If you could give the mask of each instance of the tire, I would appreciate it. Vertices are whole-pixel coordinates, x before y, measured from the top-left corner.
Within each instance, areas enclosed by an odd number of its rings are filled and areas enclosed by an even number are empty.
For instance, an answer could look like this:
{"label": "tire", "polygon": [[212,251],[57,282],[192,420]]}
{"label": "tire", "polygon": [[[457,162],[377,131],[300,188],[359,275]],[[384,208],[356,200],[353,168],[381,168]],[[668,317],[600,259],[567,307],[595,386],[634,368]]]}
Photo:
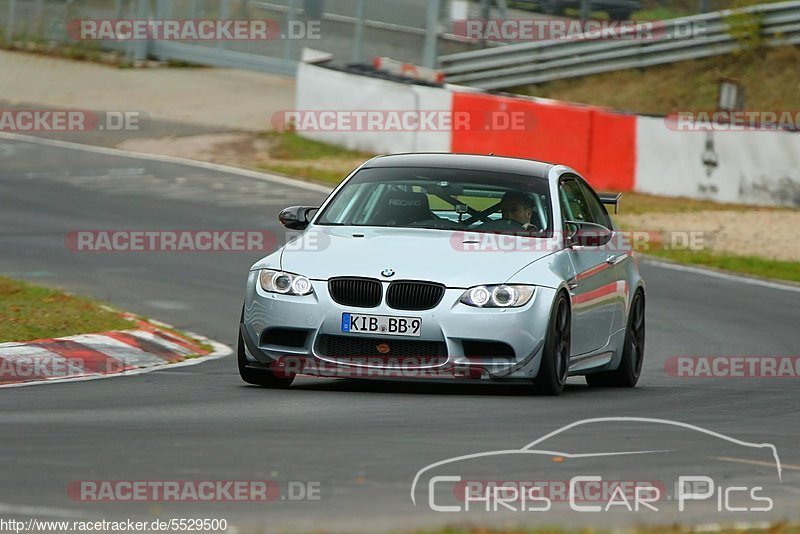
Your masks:
{"label": "tire", "polygon": [[571,344],[571,315],[570,304],[566,295],[562,292],[557,295],[553,306],[546,336],[542,358],[538,374],[533,380],[534,392],[540,395],[559,395],[564,389],[568,375]]}
{"label": "tire", "polygon": [[290,387],[296,375],[288,375],[280,376],[267,368],[260,369],[247,366],[247,360],[245,354],[245,346],[241,331],[238,336],[237,351],[237,359],[239,374],[243,381],[247,383],[264,387],[276,389],[285,389]]}
{"label": "tire", "polygon": [[631,306],[626,329],[623,352],[620,364],[616,370],[586,375],[586,382],[593,387],[635,387],[640,377],[644,358],[645,340],[645,298],[642,291],[638,290],[635,294]]}

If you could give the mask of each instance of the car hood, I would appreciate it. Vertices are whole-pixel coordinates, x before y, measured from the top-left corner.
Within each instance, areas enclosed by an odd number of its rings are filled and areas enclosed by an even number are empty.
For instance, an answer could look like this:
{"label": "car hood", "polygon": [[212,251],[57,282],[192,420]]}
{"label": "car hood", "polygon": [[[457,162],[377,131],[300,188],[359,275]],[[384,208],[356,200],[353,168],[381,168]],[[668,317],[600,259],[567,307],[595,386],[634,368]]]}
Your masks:
{"label": "car hood", "polygon": [[[412,279],[438,282],[453,288],[467,288],[475,285],[505,282],[523,267],[551,253],[546,246],[530,246],[535,242],[541,243],[546,241],[522,237],[440,230],[396,228],[314,226],[284,247],[281,256],[281,268],[286,271],[301,274],[313,279],[325,280],[340,276],[355,276],[394,280]],[[504,251],[493,246],[492,238],[504,238]],[[385,269],[394,270],[392,278],[380,276]],[[475,244],[476,236],[481,243]]]}

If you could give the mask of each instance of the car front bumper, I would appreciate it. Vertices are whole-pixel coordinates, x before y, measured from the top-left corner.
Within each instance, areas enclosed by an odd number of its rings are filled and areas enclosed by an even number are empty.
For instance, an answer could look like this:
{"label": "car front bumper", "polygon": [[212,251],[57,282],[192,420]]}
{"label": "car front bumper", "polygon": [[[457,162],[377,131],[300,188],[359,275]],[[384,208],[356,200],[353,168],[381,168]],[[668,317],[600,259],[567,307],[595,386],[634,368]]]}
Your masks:
{"label": "car front bumper", "polygon": [[[376,308],[357,308],[340,305],[330,298],[326,281],[312,280],[313,293],[305,296],[290,296],[264,292],[258,281],[258,271],[251,271],[248,277],[242,323],[240,328],[249,364],[289,373],[331,377],[384,378],[529,379],[537,375],[555,291],[551,288],[537,287],[531,301],[519,308],[493,309],[471,307],[459,302],[465,289],[447,289],[443,298],[435,308],[423,311],[409,311],[392,309],[383,302]],[[342,313],[349,313],[421,318],[422,324],[419,337],[341,332]],[[331,354],[322,349],[323,336],[344,336],[361,338],[390,349],[385,356],[365,357],[339,353]],[[409,341],[430,341],[443,348],[438,353],[416,357],[393,357],[391,347]],[[291,344],[277,343],[264,334],[275,329],[291,330],[294,334]],[[502,354],[482,353],[474,348],[497,346],[504,343],[507,347]]]}

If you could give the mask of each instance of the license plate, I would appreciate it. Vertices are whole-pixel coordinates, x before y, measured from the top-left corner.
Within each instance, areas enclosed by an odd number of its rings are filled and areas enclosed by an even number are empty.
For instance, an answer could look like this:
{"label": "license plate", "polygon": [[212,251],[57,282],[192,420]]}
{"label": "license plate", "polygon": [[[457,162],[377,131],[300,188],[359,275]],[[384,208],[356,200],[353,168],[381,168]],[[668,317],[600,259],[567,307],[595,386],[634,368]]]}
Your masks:
{"label": "license plate", "polygon": [[341,327],[342,332],[356,333],[365,333],[389,335],[414,336],[418,338],[421,334],[421,318],[369,315],[343,313]]}

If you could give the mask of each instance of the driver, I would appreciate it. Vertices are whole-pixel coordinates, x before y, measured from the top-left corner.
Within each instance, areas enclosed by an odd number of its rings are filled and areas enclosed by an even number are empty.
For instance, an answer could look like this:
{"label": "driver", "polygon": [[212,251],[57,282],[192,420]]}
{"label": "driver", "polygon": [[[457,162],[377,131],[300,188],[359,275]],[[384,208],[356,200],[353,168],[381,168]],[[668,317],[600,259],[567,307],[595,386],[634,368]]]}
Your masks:
{"label": "driver", "polygon": [[530,222],[533,214],[533,204],[530,198],[525,194],[519,191],[509,191],[504,194],[500,204],[500,208],[502,215],[502,219],[511,220],[517,222],[526,230],[536,230],[536,227]]}

